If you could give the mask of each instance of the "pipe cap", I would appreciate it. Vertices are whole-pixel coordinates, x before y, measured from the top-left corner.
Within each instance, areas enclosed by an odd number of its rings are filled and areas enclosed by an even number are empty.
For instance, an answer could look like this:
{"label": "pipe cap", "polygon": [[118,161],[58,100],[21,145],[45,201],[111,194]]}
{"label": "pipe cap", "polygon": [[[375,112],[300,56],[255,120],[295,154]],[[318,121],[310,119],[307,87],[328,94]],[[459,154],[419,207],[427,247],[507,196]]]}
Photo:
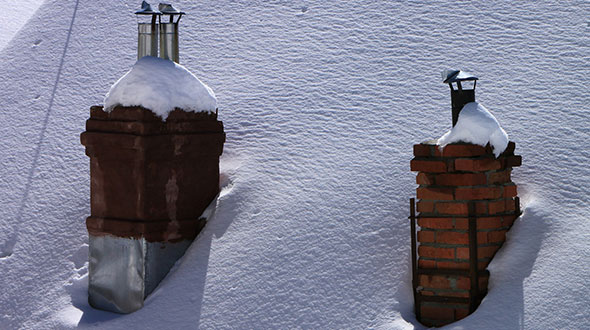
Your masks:
{"label": "pipe cap", "polygon": [[143,1],[141,7],[141,9],[135,12],[135,14],[140,15],[161,15],[161,12],[159,11],[154,11],[151,6],[150,4],[145,1]]}
{"label": "pipe cap", "polygon": [[474,80],[478,80],[478,78],[468,73],[461,70],[443,70],[442,75],[443,83],[450,83],[459,81]]}
{"label": "pipe cap", "polygon": [[165,15],[181,15],[185,14],[184,12],[180,11],[172,6],[171,4],[164,3],[160,3],[158,8],[161,13]]}

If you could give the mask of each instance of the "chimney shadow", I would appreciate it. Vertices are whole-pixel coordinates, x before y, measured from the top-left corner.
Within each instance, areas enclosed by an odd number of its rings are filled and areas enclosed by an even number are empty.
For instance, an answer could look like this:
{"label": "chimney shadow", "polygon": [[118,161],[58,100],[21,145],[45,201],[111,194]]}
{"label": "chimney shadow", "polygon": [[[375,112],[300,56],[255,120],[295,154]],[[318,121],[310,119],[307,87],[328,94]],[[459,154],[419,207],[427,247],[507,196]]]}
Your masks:
{"label": "chimney shadow", "polygon": [[[505,329],[526,329],[525,316],[524,282],[530,277],[542,244],[551,226],[549,220],[545,214],[541,214],[538,208],[525,208],[524,212],[507,234],[507,240],[498,252],[488,267],[491,273],[488,293],[476,311],[464,319],[448,325],[443,329],[462,329],[491,328],[493,321],[502,321],[498,325]],[[477,317],[469,317],[474,314]]]}

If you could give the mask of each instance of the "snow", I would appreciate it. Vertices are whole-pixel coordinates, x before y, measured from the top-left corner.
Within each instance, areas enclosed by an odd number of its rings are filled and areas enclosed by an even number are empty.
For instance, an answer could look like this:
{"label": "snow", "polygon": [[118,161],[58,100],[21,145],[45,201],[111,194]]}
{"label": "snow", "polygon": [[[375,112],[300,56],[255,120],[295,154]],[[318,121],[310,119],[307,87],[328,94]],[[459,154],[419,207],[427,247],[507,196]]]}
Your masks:
{"label": "snow", "polygon": [[482,105],[477,102],[471,102],[464,105],[460,113],[456,124],[453,128],[438,139],[437,144],[442,151],[446,145],[453,143],[460,142],[470,143],[480,145],[485,147],[489,142],[497,158],[506,148],[509,142],[508,135],[500,125],[494,116]]}
{"label": "snow", "polygon": [[170,112],[177,107],[186,111],[203,112],[215,112],[217,100],[212,89],[203,83],[193,74],[183,66],[172,61],[150,56],[145,56],[137,61],[131,70],[121,77],[110,89],[105,97],[104,104],[105,110],[109,113],[116,105],[129,106],[141,106],[150,110],[165,120]]}
{"label": "snow", "polygon": [[27,22],[31,17],[35,15],[36,10],[40,7],[44,0],[21,0],[17,2],[12,0],[0,0],[0,8],[4,9],[0,14],[0,20],[2,23],[0,26],[0,50],[6,46]]}
{"label": "snow", "polygon": [[327,329],[422,329],[413,316],[410,273],[409,198],[415,196],[415,174],[409,170],[413,144],[444,134],[451,127],[450,89],[438,79],[441,67],[461,68],[478,76],[477,100],[491,109],[523,157],[523,165],[511,171],[525,211],[508,234],[508,240],[490,266],[490,291],[475,314],[445,329],[588,329],[590,233],[588,124],[590,35],[588,28],[589,3],[527,2],[458,3],[454,1],[418,2],[295,1],[291,2],[175,1],[174,6],[188,13],[180,21],[180,62],[214,89],[227,137],[221,164],[222,190],[212,219],[175,269],[151,295],[142,310],[126,316],[93,310],[87,303],[87,234],[84,221],[89,214],[89,161],[79,140],[91,105],[101,104],[110,86],[136,63],[136,3],[46,0],[0,52],[0,100],[0,275],[0,329],[140,328],[263,329],[298,328]]}

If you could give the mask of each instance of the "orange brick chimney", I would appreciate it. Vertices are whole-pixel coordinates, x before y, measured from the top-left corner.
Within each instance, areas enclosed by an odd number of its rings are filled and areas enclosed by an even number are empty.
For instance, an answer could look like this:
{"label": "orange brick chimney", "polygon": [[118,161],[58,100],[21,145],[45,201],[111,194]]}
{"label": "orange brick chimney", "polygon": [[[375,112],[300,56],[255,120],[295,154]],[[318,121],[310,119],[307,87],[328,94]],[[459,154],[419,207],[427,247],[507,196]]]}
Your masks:
{"label": "orange brick chimney", "polygon": [[[448,144],[442,153],[434,141],[414,145],[414,158],[411,162],[411,171],[417,171],[417,216],[414,207],[414,199],[411,200],[413,277],[416,316],[419,321],[428,326],[443,326],[465,317],[475,310],[487,292],[489,272],[486,268],[505,240],[505,235],[520,212],[516,186],[511,180],[512,167],[521,166],[521,157],[514,154],[515,144],[511,141],[506,150],[496,159],[490,147],[462,143]],[[419,227],[416,234],[415,227],[416,219]]]}

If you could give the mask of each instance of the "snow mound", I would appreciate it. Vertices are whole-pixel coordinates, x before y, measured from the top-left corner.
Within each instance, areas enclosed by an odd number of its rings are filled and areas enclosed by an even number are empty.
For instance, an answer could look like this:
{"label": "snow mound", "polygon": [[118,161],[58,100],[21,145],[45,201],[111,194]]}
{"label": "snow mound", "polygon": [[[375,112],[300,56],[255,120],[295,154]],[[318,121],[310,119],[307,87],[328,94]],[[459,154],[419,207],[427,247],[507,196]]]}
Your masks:
{"label": "snow mound", "polygon": [[485,147],[488,143],[492,146],[495,156],[498,157],[506,148],[509,142],[508,135],[500,125],[495,117],[482,105],[476,102],[470,102],[465,105],[459,114],[458,122],[453,128],[438,139],[437,143],[442,151],[446,145],[457,142],[461,142],[477,144]]}
{"label": "snow mound", "polygon": [[180,108],[186,111],[201,112],[215,112],[217,105],[216,97],[212,89],[203,83],[199,79],[183,66],[172,61],[150,56],[146,56],[138,60],[130,71],[123,76],[111,87],[104,100],[105,110],[110,112],[116,105],[129,106],[142,106],[153,111],[157,115],[165,120],[170,112],[176,108]]}

